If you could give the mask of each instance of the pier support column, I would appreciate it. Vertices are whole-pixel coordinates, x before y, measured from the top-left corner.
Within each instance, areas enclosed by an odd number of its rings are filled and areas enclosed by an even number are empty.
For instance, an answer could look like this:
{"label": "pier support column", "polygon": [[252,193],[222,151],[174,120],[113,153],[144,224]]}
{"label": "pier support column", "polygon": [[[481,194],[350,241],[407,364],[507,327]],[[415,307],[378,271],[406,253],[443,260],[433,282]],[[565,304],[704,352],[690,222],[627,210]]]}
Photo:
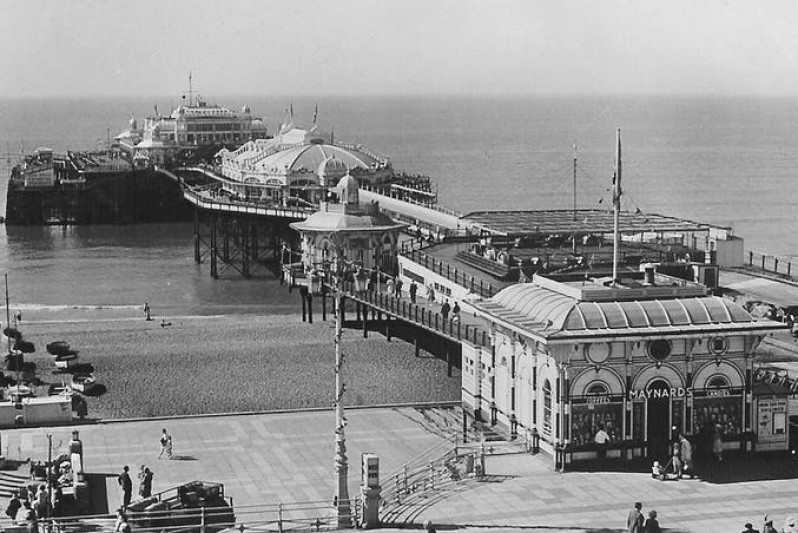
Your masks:
{"label": "pier support column", "polygon": [[367,321],[368,323],[368,308],[363,303],[362,314],[362,324],[363,338],[368,338]]}
{"label": "pier support column", "polygon": [[241,220],[241,241],[242,261],[242,275],[246,278],[250,278],[250,254],[251,250],[250,235],[250,222],[247,220]]}
{"label": "pier support column", "polygon": [[300,297],[302,308],[302,321],[305,322],[307,321],[307,289],[304,287],[300,287]]}
{"label": "pier support column", "polygon": [[391,326],[390,315],[385,314],[385,332],[387,341],[390,342],[391,340]]}
{"label": "pier support column", "polygon": [[414,340],[415,356],[415,357],[419,357],[420,355],[420,349],[419,332],[418,328],[415,328]]}
{"label": "pier support column", "polygon": [[218,251],[217,244],[218,234],[217,230],[218,216],[212,213],[210,224],[210,246],[211,268],[211,277],[218,280]]}
{"label": "pier support column", "polygon": [[200,264],[201,260],[200,239],[199,209],[199,208],[195,206],[194,211],[193,223],[194,231],[194,258],[196,264]]}
{"label": "pier support column", "polygon": [[452,369],[452,361],[451,350],[447,341],[443,341],[447,365],[447,376],[451,378],[453,374]]}
{"label": "pier support column", "polygon": [[307,295],[308,319],[308,323],[312,324],[313,322],[313,297],[312,293],[308,290]]}

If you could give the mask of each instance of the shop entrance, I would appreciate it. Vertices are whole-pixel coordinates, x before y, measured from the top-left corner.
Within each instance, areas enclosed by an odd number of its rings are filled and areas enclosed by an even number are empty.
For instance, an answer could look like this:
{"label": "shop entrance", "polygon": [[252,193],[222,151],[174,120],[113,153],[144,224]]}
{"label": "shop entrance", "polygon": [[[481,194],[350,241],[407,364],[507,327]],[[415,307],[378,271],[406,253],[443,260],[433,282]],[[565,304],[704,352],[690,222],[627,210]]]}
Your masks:
{"label": "shop entrance", "polygon": [[[668,447],[670,438],[670,396],[666,393],[670,390],[670,385],[662,380],[656,380],[650,384],[648,388],[652,393],[647,401],[647,438],[649,446],[649,454],[651,458],[659,461],[664,465],[669,459]],[[660,395],[655,391],[662,391],[667,392],[664,394]]]}

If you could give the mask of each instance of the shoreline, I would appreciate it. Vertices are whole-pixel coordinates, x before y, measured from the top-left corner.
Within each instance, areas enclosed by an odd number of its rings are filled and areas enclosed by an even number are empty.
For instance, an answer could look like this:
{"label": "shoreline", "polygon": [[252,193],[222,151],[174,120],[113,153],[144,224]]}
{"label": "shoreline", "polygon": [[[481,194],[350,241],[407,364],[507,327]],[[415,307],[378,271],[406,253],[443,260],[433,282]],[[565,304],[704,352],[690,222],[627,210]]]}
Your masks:
{"label": "shoreline", "polygon": [[[147,323],[142,316],[86,321],[79,319],[22,322],[18,325],[25,339],[36,344],[36,352],[25,356],[26,363],[34,363],[42,387],[68,382],[69,374],[53,373],[53,357],[46,353],[45,345],[56,340],[68,342],[79,354],[79,363],[92,370],[97,382],[107,389],[101,396],[87,396],[89,419],[99,420],[208,415],[315,408],[324,409],[331,404],[334,387],[334,334],[332,321],[301,322],[301,315],[188,315],[168,318],[172,326],[161,328],[159,315]],[[344,372],[348,392],[344,400],[346,407],[449,401],[460,401],[460,370],[450,378],[446,376],[446,363],[427,354],[416,358],[413,345],[395,339],[389,342],[382,335],[372,334],[365,340],[357,330],[344,330],[343,348],[347,357]]]}

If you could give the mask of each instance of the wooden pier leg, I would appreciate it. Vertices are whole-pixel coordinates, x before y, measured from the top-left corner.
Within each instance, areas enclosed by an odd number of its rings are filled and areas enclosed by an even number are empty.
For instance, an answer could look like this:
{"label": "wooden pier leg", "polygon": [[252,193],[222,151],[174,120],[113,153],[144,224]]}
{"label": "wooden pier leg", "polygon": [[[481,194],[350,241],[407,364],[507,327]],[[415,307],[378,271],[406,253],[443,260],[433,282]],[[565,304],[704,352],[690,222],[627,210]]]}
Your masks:
{"label": "wooden pier leg", "polygon": [[322,291],[321,297],[322,307],[322,319],[325,323],[327,320],[327,316],[326,303],[327,299],[326,296],[326,292],[323,288]]}
{"label": "wooden pier leg", "polygon": [[194,211],[194,256],[196,264],[200,264],[201,260],[200,239],[199,209],[199,208],[195,206]]}
{"label": "wooden pier leg", "polygon": [[420,350],[419,333],[419,329],[415,327],[414,343],[415,353],[415,357],[419,357],[420,355]]}
{"label": "wooden pier leg", "polygon": [[217,231],[218,215],[211,215],[210,232],[210,246],[211,268],[211,277],[218,280],[218,266]]}
{"label": "wooden pier leg", "polygon": [[251,277],[250,270],[250,221],[244,220],[241,225],[241,236],[242,242],[241,246],[242,254],[242,275],[246,278]]}
{"label": "wooden pier leg", "polygon": [[224,232],[222,242],[222,260],[228,265],[230,261],[230,228],[229,221],[225,220],[224,227]]}
{"label": "wooden pier leg", "polygon": [[302,305],[302,321],[305,322],[308,320],[306,319],[307,313],[307,304],[306,289],[307,288],[303,287],[300,290],[300,297]]}
{"label": "wooden pier leg", "polygon": [[308,315],[308,323],[312,324],[313,322],[313,296],[311,292],[309,291],[307,295]]}
{"label": "wooden pier leg", "polygon": [[368,338],[367,321],[368,323],[368,308],[364,305],[362,315],[363,321],[362,319],[363,338]]}
{"label": "wooden pier leg", "polygon": [[391,340],[391,326],[390,315],[385,314],[385,320],[386,338],[389,343]]}

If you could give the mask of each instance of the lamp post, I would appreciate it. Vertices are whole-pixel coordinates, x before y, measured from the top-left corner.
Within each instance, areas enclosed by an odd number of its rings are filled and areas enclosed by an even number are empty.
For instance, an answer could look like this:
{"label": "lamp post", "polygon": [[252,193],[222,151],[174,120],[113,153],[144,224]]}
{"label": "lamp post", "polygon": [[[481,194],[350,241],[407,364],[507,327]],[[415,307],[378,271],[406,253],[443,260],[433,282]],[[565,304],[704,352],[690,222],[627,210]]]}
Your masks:
{"label": "lamp post", "polygon": [[342,377],[343,355],[341,351],[341,342],[343,327],[343,268],[341,252],[339,248],[335,268],[334,280],[335,284],[334,292],[335,310],[335,404],[335,441],[336,445],[335,462],[335,468],[337,480],[337,493],[335,499],[337,510],[337,517],[338,527],[343,528],[352,526],[350,501],[348,489],[348,459],[346,454],[345,433],[345,419],[342,399],[345,389]]}

